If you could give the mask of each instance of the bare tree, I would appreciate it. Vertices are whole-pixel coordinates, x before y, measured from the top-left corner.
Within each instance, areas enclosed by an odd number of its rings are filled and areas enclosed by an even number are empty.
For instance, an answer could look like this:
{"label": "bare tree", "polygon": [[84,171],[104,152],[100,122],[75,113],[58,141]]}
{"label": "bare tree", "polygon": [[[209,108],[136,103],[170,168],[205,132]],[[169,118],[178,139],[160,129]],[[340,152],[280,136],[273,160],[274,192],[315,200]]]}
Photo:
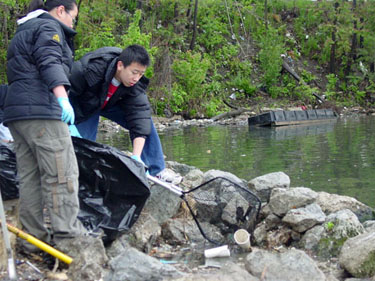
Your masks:
{"label": "bare tree", "polygon": [[335,10],[335,13],[333,25],[333,29],[331,35],[332,42],[333,42],[331,46],[330,59],[329,67],[330,73],[335,73],[336,71],[335,67],[336,63],[335,64],[336,56],[336,50],[337,44],[336,37],[337,27],[336,29],[337,21],[337,10],[339,6],[339,2],[335,2],[334,6]]}
{"label": "bare tree", "polygon": [[268,30],[268,5],[267,0],[265,0],[264,7],[264,18],[266,30]]}
{"label": "bare tree", "polygon": [[[350,52],[348,56],[348,60],[345,71],[345,76],[348,76],[350,73],[351,68],[353,63],[357,58],[357,31],[356,33],[357,27],[357,20],[358,19],[354,18],[353,23],[353,32],[352,37],[351,48]],[[353,14],[355,14],[356,6],[356,0],[353,0],[352,5],[352,10]]]}
{"label": "bare tree", "polygon": [[195,44],[196,38],[197,22],[197,18],[198,4],[198,0],[195,0],[194,14],[193,19],[193,31],[192,38],[190,44],[190,50],[193,50]]}

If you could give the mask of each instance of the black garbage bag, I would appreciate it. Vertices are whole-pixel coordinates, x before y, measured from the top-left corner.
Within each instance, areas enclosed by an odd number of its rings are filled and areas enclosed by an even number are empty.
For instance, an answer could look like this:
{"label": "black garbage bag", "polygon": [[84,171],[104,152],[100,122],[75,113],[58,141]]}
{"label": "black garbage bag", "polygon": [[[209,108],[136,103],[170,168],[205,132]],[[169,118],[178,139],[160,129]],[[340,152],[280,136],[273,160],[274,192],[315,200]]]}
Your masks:
{"label": "black garbage bag", "polygon": [[135,161],[119,150],[115,148],[84,139],[72,137],[73,143],[78,162],[79,170],[79,189],[80,209],[79,218],[89,230],[94,230],[101,227],[105,232],[107,242],[116,238],[118,234],[131,228],[138,218],[150,193],[149,184],[144,169],[143,165]]}
{"label": "black garbage bag", "polygon": [[18,184],[19,186],[19,179],[17,175],[16,162],[16,158],[11,145],[12,144],[2,143],[0,145],[0,183],[1,195],[3,200],[8,200],[15,199],[19,197]]}
{"label": "black garbage bag", "polygon": [[[130,229],[138,218],[150,193],[149,184],[144,169],[143,165],[135,161],[119,150],[115,148],[84,139],[72,137],[79,168],[79,189],[80,211],[78,217],[88,230],[94,231],[100,228],[105,232],[104,242],[109,242],[113,240],[122,232]],[[16,158],[14,152],[6,145],[1,145],[0,166],[0,184],[3,200],[18,198],[18,189],[19,183],[17,175],[16,162]]]}

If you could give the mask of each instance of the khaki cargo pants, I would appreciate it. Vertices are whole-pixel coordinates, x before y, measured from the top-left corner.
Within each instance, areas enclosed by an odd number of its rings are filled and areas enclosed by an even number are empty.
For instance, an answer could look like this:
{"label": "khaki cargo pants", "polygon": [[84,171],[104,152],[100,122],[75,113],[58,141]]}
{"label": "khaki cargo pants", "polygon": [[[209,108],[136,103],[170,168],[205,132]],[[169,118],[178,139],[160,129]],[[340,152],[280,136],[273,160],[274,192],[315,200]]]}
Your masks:
{"label": "khaki cargo pants", "polygon": [[[19,219],[25,231],[48,243],[52,242],[51,238],[55,241],[65,238],[75,237],[84,234],[86,231],[77,216],[79,210],[78,191],[78,166],[67,124],[57,120],[23,120],[9,123],[8,125],[15,142],[14,148],[16,154],[18,174],[20,178]],[[44,217],[46,213],[50,220],[51,234],[46,227]],[[21,242],[28,250],[36,250],[29,243]]]}

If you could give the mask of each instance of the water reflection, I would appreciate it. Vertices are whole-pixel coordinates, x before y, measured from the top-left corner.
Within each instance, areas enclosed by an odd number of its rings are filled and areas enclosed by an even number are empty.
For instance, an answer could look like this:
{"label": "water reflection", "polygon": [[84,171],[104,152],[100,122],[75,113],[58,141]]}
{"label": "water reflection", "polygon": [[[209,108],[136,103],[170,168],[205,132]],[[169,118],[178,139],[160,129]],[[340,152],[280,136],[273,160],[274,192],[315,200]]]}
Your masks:
{"label": "water reflection", "polygon": [[[300,186],[309,187],[317,191],[325,191],[345,195],[352,196],[375,208],[375,196],[374,189],[375,175],[374,171],[375,161],[375,117],[361,117],[340,118],[336,121],[325,122],[306,125],[266,128],[215,126],[204,128],[193,127],[160,133],[161,139],[166,160],[171,160],[195,166],[204,171],[215,169],[227,171],[247,180],[271,172],[282,171],[290,176],[292,187]],[[129,137],[120,133],[106,139],[104,135],[100,135],[98,140],[123,149],[130,149]]]}

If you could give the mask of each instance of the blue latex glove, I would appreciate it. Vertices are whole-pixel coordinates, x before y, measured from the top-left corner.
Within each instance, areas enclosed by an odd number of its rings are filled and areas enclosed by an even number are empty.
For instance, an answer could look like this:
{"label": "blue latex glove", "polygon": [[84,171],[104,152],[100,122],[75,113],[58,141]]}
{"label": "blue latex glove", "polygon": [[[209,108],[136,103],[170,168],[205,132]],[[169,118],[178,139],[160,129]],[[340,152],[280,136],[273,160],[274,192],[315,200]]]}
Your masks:
{"label": "blue latex glove", "polygon": [[[146,168],[144,169],[147,169],[147,166],[145,164],[138,155],[132,155],[131,158],[140,163]],[[149,175],[149,172],[146,170],[146,175]]]}
{"label": "blue latex glove", "polygon": [[69,124],[74,124],[75,114],[74,116],[74,111],[67,97],[60,97],[57,99],[59,104],[62,109],[62,115],[61,120],[66,123]]}
{"label": "blue latex glove", "polygon": [[69,127],[70,135],[76,137],[82,138],[82,137],[79,132],[76,126],[74,125],[69,125]]}

